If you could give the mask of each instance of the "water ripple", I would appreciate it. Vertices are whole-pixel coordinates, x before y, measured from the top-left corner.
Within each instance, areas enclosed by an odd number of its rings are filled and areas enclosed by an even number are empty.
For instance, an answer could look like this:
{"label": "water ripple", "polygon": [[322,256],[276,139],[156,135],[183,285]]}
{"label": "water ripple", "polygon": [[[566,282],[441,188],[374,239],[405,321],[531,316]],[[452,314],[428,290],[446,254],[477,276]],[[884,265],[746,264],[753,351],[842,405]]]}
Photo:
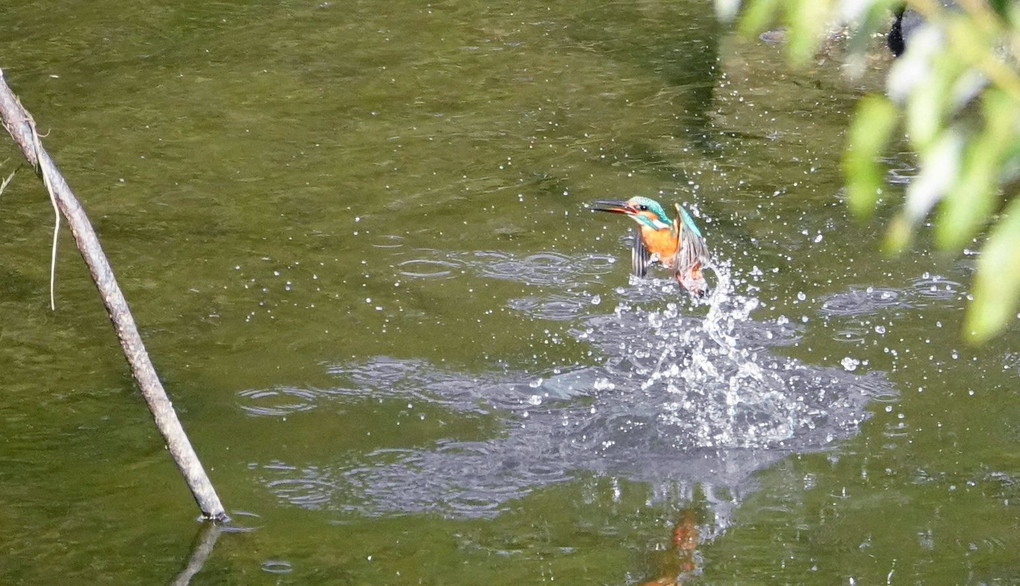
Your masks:
{"label": "water ripple", "polygon": [[481,274],[491,278],[516,281],[520,281],[530,285],[543,285],[564,284],[571,281],[573,277],[570,273],[571,260],[568,256],[552,253],[542,253],[529,256],[521,260],[510,258],[504,260],[485,263],[480,269]]}
{"label": "water ripple", "polygon": [[336,486],[327,478],[316,478],[317,470],[312,469],[301,471],[302,476],[298,478],[281,478],[267,482],[266,487],[279,498],[296,506],[307,509],[319,509],[333,501]]}
{"label": "water ripple", "polygon": [[396,265],[397,273],[405,277],[412,278],[447,279],[456,277],[458,273],[463,269],[461,264],[451,260],[419,259],[414,259],[401,262]]}
{"label": "water ripple", "polygon": [[[772,352],[774,345],[798,341],[802,333],[786,321],[756,322],[750,316],[758,301],[733,294],[727,279],[722,279],[705,316],[688,314],[685,304],[668,303],[666,308],[621,304],[613,312],[578,315],[577,297],[518,300],[519,308],[537,315],[546,311],[577,323],[569,332],[605,358],[598,364],[568,366],[534,374],[508,372],[469,374],[445,370],[423,361],[380,357],[367,361],[334,365],[330,370],[338,384],[320,397],[414,398],[454,412],[497,415],[502,427],[489,438],[470,441],[447,438],[422,447],[380,450],[361,455],[355,463],[318,462],[313,465],[260,467],[268,490],[297,507],[334,509],[372,516],[414,512],[473,518],[493,517],[536,488],[573,479],[580,472],[615,475],[665,486],[693,482],[722,487],[736,495],[758,470],[792,451],[822,450],[855,432],[868,415],[866,404],[873,398],[897,395],[881,373],[859,373],[805,364]],[[839,299],[829,309],[837,312],[901,301],[870,292]],[[522,261],[534,269],[528,279],[552,277],[570,257],[544,254],[541,258]]]}
{"label": "water ripple", "polygon": [[297,412],[308,411],[315,408],[316,394],[313,390],[284,387],[271,389],[253,389],[240,391],[238,395],[241,409],[252,415],[261,416],[284,416]]}
{"label": "water ripple", "polygon": [[384,236],[377,237],[371,245],[375,248],[386,249],[394,249],[403,247],[405,238],[399,235],[382,235]]}
{"label": "water ripple", "polygon": [[863,289],[859,288],[852,288],[848,291],[829,296],[822,304],[821,312],[826,315],[842,316],[847,315],[865,315],[889,308],[898,307],[905,308],[910,307],[910,303],[904,299],[904,295],[897,289],[868,287]]}
{"label": "water ripple", "polygon": [[511,300],[509,304],[510,308],[520,311],[533,318],[546,320],[559,321],[574,319],[599,302],[598,298],[585,295],[551,295],[546,297],[528,297]]}
{"label": "water ripple", "polygon": [[573,256],[550,252],[534,254],[523,258],[517,258],[508,254],[496,252],[479,252],[473,254],[468,262],[483,276],[496,279],[514,281],[534,286],[560,285],[566,287],[582,286],[599,280],[601,276],[611,271],[616,260],[612,256],[587,254]]}
{"label": "water ripple", "polygon": [[961,283],[944,278],[937,275],[932,276],[927,273],[920,278],[915,280],[911,283],[911,291],[915,297],[922,300],[937,301],[947,301],[958,299],[964,290]]}
{"label": "water ripple", "polygon": [[265,572],[275,574],[290,574],[293,570],[292,564],[286,561],[280,560],[268,560],[262,564],[262,570]]}
{"label": "water ripple", "polygon": [[476,251],[468,253],[452,253],[423,249],[413,251],[414,257],[397,263],[394,267],[399,274],[409,278],[452,279],[468,270],[487,278],[518,282],[532,286],[560,286],[567,288],[583,286],[599,281],[602,276],[613,271],[617,260],[612,255],[591,254],[569,255],[553,252],[536,253],[522,258],[500,251]]}

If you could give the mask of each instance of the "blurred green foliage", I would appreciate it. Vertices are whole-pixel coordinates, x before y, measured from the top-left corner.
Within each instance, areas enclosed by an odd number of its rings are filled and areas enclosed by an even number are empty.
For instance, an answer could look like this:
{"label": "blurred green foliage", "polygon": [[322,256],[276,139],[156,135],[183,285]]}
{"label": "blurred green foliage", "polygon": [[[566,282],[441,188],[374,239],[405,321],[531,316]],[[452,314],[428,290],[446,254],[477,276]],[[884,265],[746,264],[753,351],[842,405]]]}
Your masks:
{"label": "blurred green foliage", "polygon": [[[909,17],[903,19],[907,50],[890,65],[885,95],[865,95],[856,108],[843,161],[850,207],[857,217],[869,218],[883,194],[887,170],[882,159],[894,140],[904,137],[917,157],[920,171],[906,190],[903,205],[888,227],[885,248],[894,252],[906,248],[918,227],[932,225],[937,247],[958,251],[976,240],[982,243],[966,321],[966,338],[978,343],[997,335],[1016,320],[1020,290],[1020,106],[1020,2],[1006,0],[746,0],[739,14],[739,30],[749,36],[781,24],[787,28],[787,54],[793,64],[807,63],[835,28],[846,27],[849,59],[862,59],[874,36],[888,33],[895,13],[904,10]],[[734,14],[735,0],[716,0],[721,15]]]}

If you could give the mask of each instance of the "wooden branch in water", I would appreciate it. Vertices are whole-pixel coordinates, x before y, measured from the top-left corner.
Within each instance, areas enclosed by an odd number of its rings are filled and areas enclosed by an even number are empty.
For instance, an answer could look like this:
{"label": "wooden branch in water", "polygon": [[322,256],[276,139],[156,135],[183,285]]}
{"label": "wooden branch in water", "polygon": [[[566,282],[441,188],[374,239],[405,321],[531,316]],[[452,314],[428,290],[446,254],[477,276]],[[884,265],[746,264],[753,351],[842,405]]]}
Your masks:
{"label": "wooden branch in water", "polygon": [[77,246],[90,271],[110,316],[135,379],[175,462],[182,473],[204,516],[209,519],[223,521],[229,519],[167,396],[147,353],[130,310],[94,230],[81,205],[41,143],[34,121],[8,86],[0,69],[0,116],[5,127],[30,163],[43,180],[55,204],[67,220]]}
{"label": "wooden branch in water", "polygon": [[170,582],[171,586],[188,586],[191,582],[192,578],[200,572],[212,554],[222,529],[219,525],[214,523],[201,526],[192,547],[191,555],[185,568]]}

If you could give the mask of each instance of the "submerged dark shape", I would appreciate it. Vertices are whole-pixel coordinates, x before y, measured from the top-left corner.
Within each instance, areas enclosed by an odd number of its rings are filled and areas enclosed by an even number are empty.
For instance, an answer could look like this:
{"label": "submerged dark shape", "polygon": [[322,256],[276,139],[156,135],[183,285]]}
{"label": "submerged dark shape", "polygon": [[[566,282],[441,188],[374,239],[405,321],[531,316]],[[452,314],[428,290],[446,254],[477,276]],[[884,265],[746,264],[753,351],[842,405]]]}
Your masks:
{"label": "submerged dark shape", "polygon": [[[900,5],[894,12],[895,19],[887,35],[887,46],[894,56],[899,57],[905,52],[910,38],[925,21],[921,14],[911,9],[907,9],[905,5]],[[952,0],[940,0],[941,5],[947,9],[956,8],[956,3]]]}
{"label": "submerged dark shape", "polygon": [[704,237],[688,212],[678,204],[674,204],[677,214],[677,219],[670,219],[661,205],[651,198],[637,196],[625,201],[613,200],[603,200],[595,202],[593,210],[624,214],[634,219],[638,226],[633,242],[632,253],[632,274],[639,277],[645,276],[649,264],[660,264],[673,272],[674,276],[682,287],[698,296],[703,296],[709,291],[702,270],[709,265],[708,249]]}

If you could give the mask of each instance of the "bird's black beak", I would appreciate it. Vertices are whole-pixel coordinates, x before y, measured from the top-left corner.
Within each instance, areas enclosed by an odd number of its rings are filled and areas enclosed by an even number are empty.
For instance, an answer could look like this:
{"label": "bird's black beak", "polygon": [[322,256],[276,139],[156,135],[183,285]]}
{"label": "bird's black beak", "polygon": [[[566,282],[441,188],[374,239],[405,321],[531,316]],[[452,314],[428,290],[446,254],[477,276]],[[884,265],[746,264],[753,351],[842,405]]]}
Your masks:
{"label": "bird's black beak", "polygon": [[593,202],[592,209],[595,211],[629,214],[635,213],[636,211],[627,201],[615,200],[601,200]]}

